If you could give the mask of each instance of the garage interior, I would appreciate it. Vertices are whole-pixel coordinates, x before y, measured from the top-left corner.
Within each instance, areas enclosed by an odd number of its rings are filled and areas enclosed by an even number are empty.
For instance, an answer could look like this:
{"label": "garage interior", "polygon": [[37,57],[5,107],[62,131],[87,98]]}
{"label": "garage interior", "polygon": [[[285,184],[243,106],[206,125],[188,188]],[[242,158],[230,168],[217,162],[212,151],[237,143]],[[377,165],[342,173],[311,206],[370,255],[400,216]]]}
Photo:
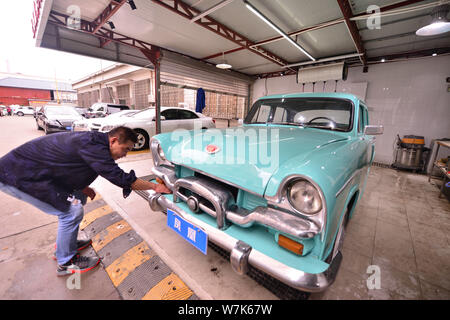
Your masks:
{"label": "garage interior", "polygon": [[[450,1],[378,1],[374,8],[373,1],[333,0],[322,1],[292,0],[213,1],[209,0],[98,0],[89,2],[78,0],[37,1],[41,13],[35,28],[36,46],[108,60],[152,70],[155,89],[154,100],[157,111],[160,107],[163,88],[204,89],[209,92],[237,97],[241,112],[223,112],[218,105],[216,117],[229,120],[243,118],[254,101],[265,95],[304,92],[346,92],[354,94],[367,102],[371,124],[384,125],[384,134],[377,137],[375,163],[371,169],[365,193],[349,226],[343,252],[344,260],[335,283],[324,293],[311,295],[309,299],[450,299],[450,211],[448,188],[444,188],[445,177],[428,179],[428,174],[435,175],[440,171],[424,164],[421,170],[402,170],[390,167],[397,158],[396,138],[411,135],[423,137],[429,150],[427,161],[449,157],[449,148],[442,147],[431,156],[437,141],[449,138],[450,70],[450,37],[448,32],[432,36],[418,36],[415,31],[429,23],[439,8],[448,5]],[[146,203],[136,194],[124,201],[117,190],[110,189],[100,181],[96,185],[105,200],[148,237],[148,244],[157,244],[188,284],[197,289],[199,298],[226,299],[276,299],[277,295],[258,288],[254,297],[247,294],[256,287],[253,280],[243,280],[222,265],[223,274],[204,284],[204,274],[211,273],[209,264],[198,271],[197,265],[186,263],[195,254],[175,236],[164,234],[157,240],[153,237],[164,225],[164,218],[155,214],[149,215]],[[383,288],[376,290],[367,289],[368,266],[377,264],[383,271]],[[151,160],[140,163],[138,170],[144,175],[149,173]],[[337,79],[331,70],[334,65],[342,68]],[[211,252],[213,262],[220,265],[220,257]],[[320,68],[327,70],[322,78],[316,76]],[[131,164],[126,161],[120,164],[125,168]]]}

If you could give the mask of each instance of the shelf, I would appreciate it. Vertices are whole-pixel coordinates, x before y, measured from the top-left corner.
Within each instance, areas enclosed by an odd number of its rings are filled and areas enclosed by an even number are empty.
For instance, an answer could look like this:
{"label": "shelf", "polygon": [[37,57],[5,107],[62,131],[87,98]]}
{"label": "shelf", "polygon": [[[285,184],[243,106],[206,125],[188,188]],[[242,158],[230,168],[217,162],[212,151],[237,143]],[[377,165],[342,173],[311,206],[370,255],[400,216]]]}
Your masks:
{"label": "shelf", "polygon": [[435,161],[434,164],[437,168],[438,167],[441,172],[445,175],[450,178],[450,175],[448,169],[446,168],[446,164],[443,164],[445,163],[439,161]]}

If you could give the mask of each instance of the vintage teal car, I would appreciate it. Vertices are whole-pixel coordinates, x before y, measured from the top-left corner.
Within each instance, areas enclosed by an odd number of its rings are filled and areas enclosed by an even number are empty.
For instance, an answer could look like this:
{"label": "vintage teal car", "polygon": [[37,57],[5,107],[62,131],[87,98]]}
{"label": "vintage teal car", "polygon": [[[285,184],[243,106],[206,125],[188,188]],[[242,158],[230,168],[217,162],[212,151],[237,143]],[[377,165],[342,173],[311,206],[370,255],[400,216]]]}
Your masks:
{"label": "vintage teal car", "polygon": [[323,291],[334,281],[342,259],[341,249],[346,224],[352,216],[357,201],[362,197],[366,180],[374,157],[374,135],[383,133],[383,126],[370,126],[366,104],[353,95],[340,93],[304,93],[268,96],[258,99],[249,111],[241,127],[174,132],[157,135],[151,141],[151,150],[154,163],[153,174],[161,179],[174,193],[164,196],[151,191],[146,196],[153,210],[167,212],[168,225],[206,255],[206,243],[211,242],[229,253],[231,265],[236,272],[244,274],[251,268],[257,269],[296,289],[309,292]]}

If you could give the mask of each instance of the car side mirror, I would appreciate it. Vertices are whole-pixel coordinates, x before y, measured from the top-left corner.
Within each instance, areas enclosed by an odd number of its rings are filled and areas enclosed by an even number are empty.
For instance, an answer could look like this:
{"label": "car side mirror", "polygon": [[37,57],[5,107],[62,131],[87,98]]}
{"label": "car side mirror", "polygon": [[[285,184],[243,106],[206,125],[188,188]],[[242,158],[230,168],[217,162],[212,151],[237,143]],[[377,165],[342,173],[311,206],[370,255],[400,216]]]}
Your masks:
{"label": "car side mirror", "polygon": [[[163,116],[160,116],[160,120],[165,120],[167,119]],[[153,116],[152,121],[156,121],[156,117],[154,117]]]}
{"label": "car side mirror", "polygon": [[379,135],[383,134],[384,128],[382,125],[366,125],[364,129],[364,134],[369,135]]}

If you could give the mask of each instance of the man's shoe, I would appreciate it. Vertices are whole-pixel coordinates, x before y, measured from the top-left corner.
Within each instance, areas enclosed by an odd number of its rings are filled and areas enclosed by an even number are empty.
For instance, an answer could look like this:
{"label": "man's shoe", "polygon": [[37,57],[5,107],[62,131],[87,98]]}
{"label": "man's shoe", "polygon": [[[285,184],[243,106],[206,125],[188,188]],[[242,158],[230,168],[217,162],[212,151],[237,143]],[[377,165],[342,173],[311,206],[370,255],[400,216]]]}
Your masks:
{"label": "man's shoe", "polygon": [[[79,252],[84,249],[88,247],[88,246],[92,244],[92,240],[90,239],[86,240],[77,240],[77,251]],[[57,260],[56,255],[56,250],[53,255],[53,260]],[[56,249],[56,243],[55,245],[55,251]]]}
{"label": "man's shoe", "polygon": [[63,265],[57,265],[57,276],[63,276],[75,273],[83,273],[93,269],[98,265],[101,259],[97,257],[91,257],[83,256],[76,254],[70,261]]}

